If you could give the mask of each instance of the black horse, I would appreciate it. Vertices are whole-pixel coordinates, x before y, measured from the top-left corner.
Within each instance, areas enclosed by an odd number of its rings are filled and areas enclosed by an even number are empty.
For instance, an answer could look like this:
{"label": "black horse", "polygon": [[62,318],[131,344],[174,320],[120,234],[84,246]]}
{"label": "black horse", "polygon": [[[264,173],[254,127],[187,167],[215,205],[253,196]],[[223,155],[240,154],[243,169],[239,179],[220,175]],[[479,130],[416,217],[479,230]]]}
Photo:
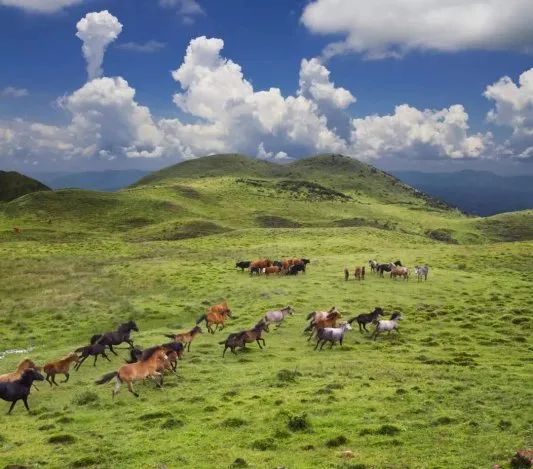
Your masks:
{"label": "black horse", "polygon": [[4,400],[12,403],[7,414],[10,414],[18,400],[22,400],[28,412],[30,411],[27,401],[32,385],[34,381],[44,381],[44,376],[34,369],[33,368],[29,368],[24,371],[19,379],[11,382],[0,382],[0,398]]}
{"label": "black horse", "polygon": [[378,320],[378,316],[383,316],[384,313],[382,307],[376,307],[372,313],[366,314],[361,314],[348,320],[348,323],[352,324],[353,321],[357,321],[361,333],[364,329],[366,332],[370,332],[366,328],[366,324],[373,323]]}
{"label": "black horse", "polygon": [[125,342],[129,344],[133,348],[133,342],[130,338],[131,331],[139,331],[135,321],[131,320],[127,322],[120,325],[116,331],[111,332],[107,332],[103,334],[97,334],[91,337],[90,342],[92,344],[101,344],[109,347],[109,349],[113,354],[118,355],[113,349],[113,345],[119,345]]}
{"label": "black horse", "polygon": [[244,269],[249,268],[251,263],[251,261],[240,261],[236,263],[235,267],[237,268],[241,268],[241,271],[244,271]]}
{"label": "black horse", "polygon": [[[382,277],[384,276],[384,272],[390,272],[391,270],[391,264],[389,263],[387,264],[379,264],[376,266],[376,270],[378,274]],[[402,266],[402,264],[400,260],[396,260],[393,264],[397,266]]]}
{"label": "black horse", "polygon": [[98,356],[99,355],[106,359],[107,361],[111,361],[105,352],[106,348],[106,345],[98,343],[93,344],[81,347],[74,351],[81,354],[80,358],[78,362],[74,367],[75,371],[78,371],[83,362],[90,356],[95,356],[93,365],[95,367]]}
{"label": "black horse", "polygon": [[298,264],[290,266],[289,269],[287,273],[289,275],[298,275],[299,272],[301,272],[305,273],[306,269],[306,264],[304,263],[300,263],[302,264]]}

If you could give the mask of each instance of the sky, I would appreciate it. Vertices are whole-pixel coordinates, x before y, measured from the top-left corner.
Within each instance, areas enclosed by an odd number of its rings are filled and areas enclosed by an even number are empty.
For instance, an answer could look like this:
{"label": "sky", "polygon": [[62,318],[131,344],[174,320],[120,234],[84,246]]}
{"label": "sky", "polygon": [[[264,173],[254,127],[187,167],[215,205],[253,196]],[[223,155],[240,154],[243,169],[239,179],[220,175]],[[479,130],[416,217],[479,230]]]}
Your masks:
{"label": "sky", "polygon": [[136,168],[155,169],[199,156],[235,152],[280,162],[326,152],[342,153],[388,170],[453,171],[468,168],[489,170],[502,174],[533,174],[533,27],[533,1],[525,0],[297,0],[0,0],[0,169],[12,169],[28,173]]}

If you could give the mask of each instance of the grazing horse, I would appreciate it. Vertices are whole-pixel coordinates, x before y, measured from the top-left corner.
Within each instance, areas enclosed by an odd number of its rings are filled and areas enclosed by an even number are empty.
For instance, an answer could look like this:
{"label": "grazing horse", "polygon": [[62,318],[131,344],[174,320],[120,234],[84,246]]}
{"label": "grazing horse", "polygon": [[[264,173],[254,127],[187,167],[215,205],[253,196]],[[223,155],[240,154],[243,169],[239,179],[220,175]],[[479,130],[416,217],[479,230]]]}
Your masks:
{"label": "grazing horse", "polygon": [[11,382],[17,380],[22,376],[23,372],[27,369],[32,368],[38,371],[41,369],[30,359],[26,358],[20,362],[14,372],[12,372],[0,375],[0,382]]}
{"label": "grazing horse", "polygon": [[172,338],[175,342],[182,343],[183,345],[187,345],[187,351],[190,351],[190,347],[191,343],[197,335],[202,333],[201,327],[196,326],[187,332],[175,334],[165,334],[165,337]]}
{"label": "grazing horse", "polygon": [[[311,328],[311,333],[308,339],[309,342],[318,330],[325,328],[329,328],[336,327],[338,318],[339,320],[342,316],[341,313],[337,311],[330,312],[325,318],[321,319],[315,319],[310,326]],[[308,327],[306,330],[310,329]]]}
{"label": "grazing horse", "polygon": [[379,334],[386,331],[390,334],[391,331],[394,330],[399,334],[398,323],[402,318],[399,312],[393,312],[391,316],[390,320],[378,320],[377,323],[376,328],[373,333],[371,337],[375,340]]}
{"label": "grazing horse", "polygon": [[369,260],[368,263],[371,269],[371,273],[372,272],[376,273],[377,272],[377,268],[379,264],[377,261],[378,260]]}
{"label": "grazing horse", "polygon": [[29,368],[24,370],[19,378],[13,381],[3,382],[0,383],[0,398],[4,400],[12,403],[7,414],[10,414],[18,400],[22,400],[28,412],[30,411],[27,401],[32,386],[34,381],[43,381],[44,379],[43,375],[33,368]]}
{"label": "grazing horse", "polygon": [[276,323],[276,329],[280,327],[286,316],[293,315],[294,311],[291,306],[287,306],[279,310],[272,310],[266,312],[263,318],[264,322],[268,324],[271,323]]}
{"label": "grazing horse", "polygon": [[[231,311],[228,306],[226,300],[224,303],[212,306],[209,308],[207,313],[203,315],[196,321],[196,325],[200,324],[203,321],[205,321],[208,331],[213,334],[218,328],[223,329],[226,319],[231,316]],[[212,323],[216,325],[215,329],[211,328]]]}
{"label": "grazing horse", "polygon": [[331,327],[321,328],[317,330],[317,343],[315,347],[315,351],[321,343],[319,351],[321,350],[326,342],[330,342],[330,349],[337,341],[342,347],[344,336],[347,331],[352,329],[349,323],[344,323],[339,327]]}
{"label": "grazing horse", "polygon": [[356,267],[355,270],[354,275],[357,280],[364,280],[365,274],[365,267],[363,266],[361,267]]}
{"label": "grazing horse", "polygon": [[140,332],[134,320],[130,320],[127,322],[122,324],[118,327],[116,331],[108,332],[101,334],[97,334],[91,337],[90,342],[92,344],[98,343],[109,347],[109,349],[113,354],[118,355],[113,349],[113,345],[119,345],[125,342],[132,346],[133,346],[133,342],[130,338],[130,333],[133,331]]}
{"label": "grazing horse", "polygon": [[415,271],[419,283],[422,279],[423,278],[425,282],[426,280],[427,282],[428,271],[429,273],[429,268],[427,264],[423,266],[415,266]]}
{"label": "grazing horse", "polygon": [[268,259],[262,259],[251,262],[250,267],[250,274],[251,276],[254,272],[257,273],[261,273],[262,269],[273,266],[272,265],[272,261]]}
{"label": "grazing horse", "polygon": [[69,373],[70,367],[73,362],[78,364],[79,358],[77,353],[73,352],[61,359],[54,362],[51,362],[44,365],[43,370],[46,374],[46,381],[48,381],[51,387],[54,383],[57,387],[59,385],[55,380],[55,374],[62,374],[66,377],[63,383],[66,383],[69,379],[70,374]]}
{"label": "grazing horse", "polygon": [[91,344],[91,345],[80,347],[74,351],[81,354],[77,363],[74,368],[77,372],[81,366],[86,359],[90,356],[95,356],[93,364],[95,367],[98,356],[99,355],[106,359],[107,361],[111,361],[105,352],[106,348],[106,345],[99,343]]}
{"label": "grazing horse", "polygon": [[269,332],[268,324],[262,318],[252,329],[230,334],[226,340],[218,343],[226,345],[222,354],[223,358],[228,347],[232,353],[236,354],[235,349],[236,347],[245,348],[246,343],[257,342],[260,349],[262,349],[261,342],[266,346],[265,340],[262,336],[263,331]]}
{"label": "grazing horse", "polygon": [[380,307],[376,307],[372,313],[368,314],[364,313],[352,318],[347,321],[351,324],[355,321],[358,323],[360,332],[363,332],[363,328],[366,332],[370,332],[366,328],[366,324],[373,323],[377,323],[378,317],[383,315],[383,309]]}
{"label": "grazing horse", "polygon": [[391,263],[390,266],[391,267],[390,274],[390,278],[396,279],[396,277],[401,277],[405,280],[408,280],[409,276],[409,272],[408,268],[400,266],[396,266],[396,265]]}
{"label": "grazing horse", "polygon": [[159,377],[159,382],[156,381],[157,386],[161,388],[163,384],[163,375],[159,370],[163,370],[168,362],[168,358],[163,347],[159,346],[155,346],[144,351],[139,362],[122,365],[118,370],[105,375],[100,379],[96,381],[96,384],[104,384],[110,381],[114,378],[116,382],[112,394],[113,399],[119,392],[122,383],[126,383],[129,391],[137,397],[140,395],[133,390],[133,382],[150,378],[155,380]]}
{"label": "grazing horse", "polygon": [[264,268],[264,272],[267,276],[271,274],[278,274],[281,272],[281,268],[277,266],[272,266],[270,267]]}
{"label": "grazing horse", "polygon": [[240,261],[236,263],[235,267],[241,269],[241,271],[244,271],[244,269],[249,268],[251,263],[251,261]]}

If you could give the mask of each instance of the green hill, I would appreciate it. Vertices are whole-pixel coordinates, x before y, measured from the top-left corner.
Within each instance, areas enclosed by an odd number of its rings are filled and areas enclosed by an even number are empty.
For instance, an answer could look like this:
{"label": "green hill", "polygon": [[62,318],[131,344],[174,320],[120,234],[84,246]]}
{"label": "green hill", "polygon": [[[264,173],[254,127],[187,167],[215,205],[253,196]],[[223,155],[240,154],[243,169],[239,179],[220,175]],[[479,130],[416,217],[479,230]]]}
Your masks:
{"label": "green hill", "polygon": [[0,201],[9,201],[29,193],[40,191],[48,191],[50,188],[36,180],[14,171],[7,172],[5,171],[0,171]]}

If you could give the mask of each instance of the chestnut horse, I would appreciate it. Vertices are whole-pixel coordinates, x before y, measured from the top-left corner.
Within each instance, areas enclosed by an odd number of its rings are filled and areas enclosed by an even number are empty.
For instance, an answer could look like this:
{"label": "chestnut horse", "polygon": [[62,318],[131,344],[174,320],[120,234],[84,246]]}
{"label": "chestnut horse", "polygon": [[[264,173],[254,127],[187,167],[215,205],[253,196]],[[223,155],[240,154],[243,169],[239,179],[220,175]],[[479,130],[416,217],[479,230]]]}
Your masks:
{"label": "chestnut horse", "polygon": [[319,319],[315,319],[312,323],[312,327],[311,325],[312,330],[310,335],[307,341],[310,341],[318,330],[325,328],[335,328],[337,325],[337,320],[342,317],[341,313],[335,310],[336,311],[330,312],[325,318]]}
{"label": "chestnut horse", "polygon": [[[199,325],[204,320],[207,328],[210,333],[214,334],[217,329],[221,326],[220,329],[224,329],[224,324],[227,318],[231,316],[231,311],[228,306],[226,300],[221,304],[212,306],[208,309],[207,313],[203,315],[196,321],[196,325]],[[212,329],[211,325],[216,324],[215,329]]]}
{"label": "chestnut horse", "polygon": [[166,334],[164,336],[172,339],[176,342],[184,344],[182,345],[187,345],[187,351],[190,351],[190,345],[197,335],[202,333],[202,329],[198,326],[195,326],[194,328],[187,332],[175,334]]}
{"label": "chestnut horse", "polygon": [[59,385],[55,380],[55,374],[63,374],[65,377],[64,383],[68,382],[70,374],[69,373],[70,367],[72,363],[78,363],[79,359],[77,353],[73,352],[61,359],[54,362],[51,362],[44,365],[43,370],[46,374],[46,381],[48,381],[51,387],[54,383],[57,387]]}
{"label": "chestnut horse", "polygon": [[268,259],[260,259],[255,261],[251,262],[250,267],[250,275],[254,272],[261,272],[263,268],[271,267],[272,265],[272,261]]}
{"label": "chestnut horse", "polygon": [[168,358],[163,347],[157,346],[148,349],[144,351],[139,362],[124,365],[120,367],[118,371],[111,372],[105,375],[100,379],[96,381],[96,384],[104,384],[115,378],[116,383],[112,393],[113,399],[119,392],[122,383],[126,383],[129,391],[137,397],[140,395],[133,390],[133,382],[150,378],[155,380],[159,377],[159,382],[156,381],[157,386],[161,388],[163,384],[163,376],[159,370],[164,369],[168,362]]}

